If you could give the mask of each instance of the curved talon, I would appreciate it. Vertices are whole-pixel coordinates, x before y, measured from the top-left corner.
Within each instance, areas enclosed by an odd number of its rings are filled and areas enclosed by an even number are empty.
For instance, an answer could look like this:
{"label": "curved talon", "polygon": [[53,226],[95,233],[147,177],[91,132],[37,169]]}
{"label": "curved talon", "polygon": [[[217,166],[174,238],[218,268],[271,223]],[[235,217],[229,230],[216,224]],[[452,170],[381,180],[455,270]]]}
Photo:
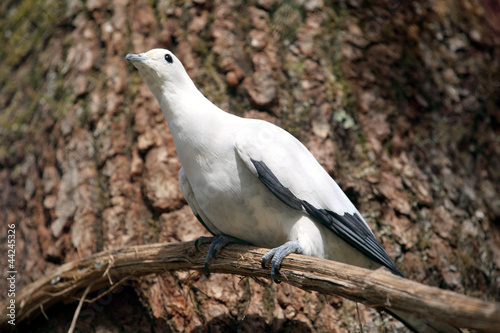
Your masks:
{"label": "curved talon", "polygon": [[282,262],[285,257],[291,253],[299,253],[297,254],[303,253],[303,249],[301,245],[297,242],[289,241],[279,247],[272,249],[262,257],[261,262],[262,267],[265,268],[269,260],[272,258],[271,263],[271,277],[276,284],[282,283],[278,278],[279,274],[279,270]]}
{"label": "curved talon", "polygon": [[214,238],[214,239],[211,243],[208,250],[205,262],[205,271],[210,275],[209,266],[214,258],[215,259],[218,252],[226,245],[231,241],[225,236],[218,236]]}
{"label": "curved talon", "polygon": [[210,275],[210,271],[209,268],[210,262],[206,259],[204,267],[207,274],[208,275]]}
{"label": "curved talon", "polygon": [[199,244],[210,244],[205,261],[205,270],[209,275],[210,273],[209,267],[212,261],[216,258],[218,253],[229,243],[233,242],[234,243],[245,243],[235,238],[230,236],[222,235],[212,237],[208,237],[202,236],[198,238],[195,242],[195,248],[199,251]]}
{"label": "curved talon", "polygon": [[279,274],[279,268],[281,267],[272,266],[271,269],[271,277],[274,282],[274,283],[279,284],[281,283],[281,280],[278,279]]}

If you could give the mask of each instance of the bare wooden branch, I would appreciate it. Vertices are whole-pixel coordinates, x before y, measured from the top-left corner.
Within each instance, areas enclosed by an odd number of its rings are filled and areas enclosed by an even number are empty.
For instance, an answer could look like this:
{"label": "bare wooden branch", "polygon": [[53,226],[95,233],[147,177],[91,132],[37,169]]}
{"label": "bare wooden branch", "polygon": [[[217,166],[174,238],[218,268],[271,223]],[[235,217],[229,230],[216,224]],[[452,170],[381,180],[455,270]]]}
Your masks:
{"label": "bare wooden branch", "polygon": [[[326,294],[338,295],[374,307],[387,307],[413,313],[421,316],[447,322],[456,326],[490,332],[498,331],[500,327],[500,303],[488,302],[422,284],[398,277],[382,269],[373,271],[332,261],[299,255],[289,255],[284,261],[281,269],[282,281],[305,290],[314,290]],[[64,264],[52,273],[25,287],[16,297],[16,323],[38,315],[53,305],[64,300],[80,298],[85,291],[90,292],[111,286],[126,277],[135,277],[177,270],[203,270],[206,251],[195,251],[193,242],[171,244],[155,244],[118,249],[102,252],[81,260]],[[260,268],[260,259],[268,250],[230,243],[221,253],[211,266],[211,272],[269,278],[269,270]],[[0,307],[0,327],[6,325],[6,304]]]}

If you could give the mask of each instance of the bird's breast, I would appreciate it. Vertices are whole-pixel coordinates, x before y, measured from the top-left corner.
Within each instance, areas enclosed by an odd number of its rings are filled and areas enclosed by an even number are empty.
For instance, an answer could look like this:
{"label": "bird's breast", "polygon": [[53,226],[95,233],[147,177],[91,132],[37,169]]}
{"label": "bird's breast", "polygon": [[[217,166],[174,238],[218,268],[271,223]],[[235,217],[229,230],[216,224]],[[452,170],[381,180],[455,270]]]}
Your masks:
{"label": "bird's breast", "polygon": [[265,187],[256,176],[252,174],[239,158],[233,152],[219,157],[198,156],[195,161],[196,166],[190,170],[184,165],[188,179],[200,208],[209,219],[211,223],[219,229],[222,233],[236,237],[258,246],[269,247],[276,247],[287,241],[291,229],[296,221],[302,216],[301,212],[293,210],[284,204]]}

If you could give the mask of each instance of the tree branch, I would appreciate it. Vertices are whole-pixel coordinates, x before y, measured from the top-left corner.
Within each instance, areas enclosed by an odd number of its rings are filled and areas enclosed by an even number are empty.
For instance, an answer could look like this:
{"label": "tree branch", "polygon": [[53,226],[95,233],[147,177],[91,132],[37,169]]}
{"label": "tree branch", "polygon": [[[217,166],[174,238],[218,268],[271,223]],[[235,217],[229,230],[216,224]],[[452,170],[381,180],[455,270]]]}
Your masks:
{"label": "tree branch", "polygon": [[[338,295],[374,307],[388,307],[447,322],[456,326],[470,328],[490,332],[497,331],[500,326],[500,303],[487,302],[449,291],[439,289],[398,277],[382,269],[374,271],[323,259],[291,254],[285,259],[281,268],[282,281],[305,290],[314,290],[326,294]],[[124,248],[101,252],[84,259],[64,264],[52,273],[26,286],[16,297],[16,323],[36,316],[56,303],[73,298],[78,299],[86,290],[90,292],[107,287],[126,277],[135,277],[178,270],[203,270],[207,246],[202,246],[202,251],[195,251],[193,242],[171,244],[155,244]],[[260,259],[268,250],[237,244],[229,244],[220,254],[210,267],[212,273],[226,273],[257,277],[270,278],[270,270],[261,268]],[[3,304],[0,309],[0,327],[4,327],[8,319],[6,309],[7,304]]]}

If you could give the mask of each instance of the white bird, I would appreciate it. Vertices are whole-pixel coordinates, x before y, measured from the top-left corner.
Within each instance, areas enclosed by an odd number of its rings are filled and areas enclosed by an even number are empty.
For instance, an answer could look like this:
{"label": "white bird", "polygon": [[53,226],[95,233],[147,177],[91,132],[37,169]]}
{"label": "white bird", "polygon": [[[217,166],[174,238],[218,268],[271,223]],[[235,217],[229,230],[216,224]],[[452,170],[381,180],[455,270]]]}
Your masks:
{"label": "white bird", "polygon": [[[382,266],[399,276],[403,275],[377,240],[365,220],[345,194],[302,143],[285,130],[262,120],[242,118],[223,111],[207,99],[196,87],[179,60],[172,52],[164,49],[154,49],[142,54],[127,54],[126,59],[132,62],[158,101],[170,128],[182,167],[179,173],[179,180],[183,194],[196,217],[215,237],[201,237],[198,242],[211,242],[206,262],[207,271],[210,263],[220,249],[230,242],[245,242],[261,247],[273,248],[262,259],[263,268],[271,259],[271,278],[278,283],[279,269],[282,261],[290,252],[334,260],[371,269],[375,269]],[[447,324],[424,321],[400,311],[387,310],[416,332],[460,332]]]}

